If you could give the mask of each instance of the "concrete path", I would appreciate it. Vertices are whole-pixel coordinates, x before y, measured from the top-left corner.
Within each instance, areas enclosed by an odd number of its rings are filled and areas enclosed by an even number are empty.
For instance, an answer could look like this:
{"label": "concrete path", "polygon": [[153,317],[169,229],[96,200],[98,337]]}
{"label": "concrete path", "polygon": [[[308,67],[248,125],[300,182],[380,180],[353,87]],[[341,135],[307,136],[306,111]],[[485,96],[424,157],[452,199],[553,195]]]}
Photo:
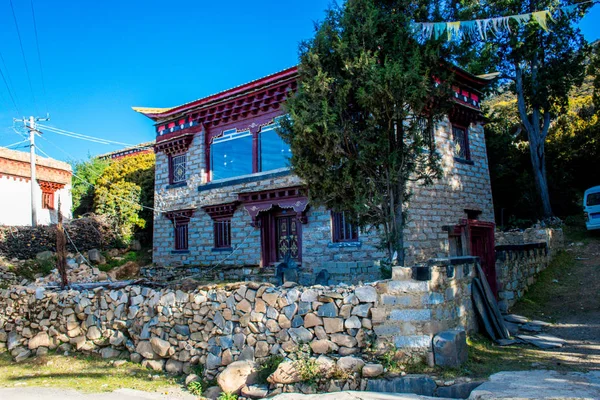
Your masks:
{"label": "concrete path", "polygon": [[309,394],[309,395],[294,393],[287,393],[278,395],[272,398],[274,400],[352,400],[435,400],[451,400],[446,398],[421,396],[412,394],[380,393],[374,392],[349,391],[345,391],[343,392],[339,392],[320,394]]}
{"label": "concrete path", "polygon": [[593,371],[586,373],[571,372],[565,373],[554,371],[540,370],[536,371],[502,372],[492,375],[489,381],[482,384],[471,393],[469,400],[506,399],[517,399],[521,400],[534,399],[600,399],[600,371]]}
{"label": "concrete path", "polygon": [[188,393],[180,392],[164,394],[147,392],[129,389],[120,389],[113,392],[101,393],[83,393],[69,389],[48,388],[38,387],[16,387],[12,388],[0,388],[0,400],[73,400],[77,399],[88,400],[165,400],[169,399],[180,400],[196,400],[196,397]]}

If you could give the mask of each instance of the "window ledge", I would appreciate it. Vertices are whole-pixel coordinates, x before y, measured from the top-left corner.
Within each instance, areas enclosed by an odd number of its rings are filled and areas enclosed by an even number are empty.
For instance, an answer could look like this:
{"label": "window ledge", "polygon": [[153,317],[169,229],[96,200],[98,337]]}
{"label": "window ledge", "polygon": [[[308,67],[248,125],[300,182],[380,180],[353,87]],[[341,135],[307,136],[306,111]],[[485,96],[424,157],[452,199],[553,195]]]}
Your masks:
{"label": "window ledge", "polygon": [[334,242],[328,243],[327,247],[330,248],[357,248],[362,246],[362,242],[358,241],[353,241],[351,242]]}
{"label": "window ledge", "polygon": [[211,251],[216,252],[229,252],[233,251],[233,249],[232,247],[229,247],[225,248],[212,248]]}
{"label": "window ledge", "polygon": [[474,165],[474,161],[461,158],[457,157],[454,157],[454,160],[459,163],[470,165]]}
{"label": "window ledge", "polygon": [[187,184],[187,182],[177,182],[179,183],[169,184],[166,187],[166,189],[172,189],[176,188],[185,187]]}
{"label": "window ledge", "polygon": [[289,175],[291,171],[288,167],[283,169],[275,170],[271,171],[261,172],[249,175],[245,175],[238,177],[223,179],[215,180],[211,182],[198,186],[198,192],[235,185],[238,184],[258,181],[271,178]]}
{"label": "window ledge", "polygon": [[171,254],[188,254],[191,252],[188,250],[173,250],[172,249]]}

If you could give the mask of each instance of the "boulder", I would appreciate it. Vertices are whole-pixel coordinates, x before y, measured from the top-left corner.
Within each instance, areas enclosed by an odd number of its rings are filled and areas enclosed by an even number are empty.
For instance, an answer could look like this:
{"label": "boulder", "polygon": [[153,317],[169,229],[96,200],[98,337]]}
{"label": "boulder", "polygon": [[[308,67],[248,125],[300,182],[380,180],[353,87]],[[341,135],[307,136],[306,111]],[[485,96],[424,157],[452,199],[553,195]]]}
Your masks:
{"label": "boulder", "polygon": [[91,263],[96,264],[106,264],[106,260],[105,258],[98,249],[90,249],[88,252],[88,258]]}
{"label": "boulder", "polygon": [[377,292],[374,286],[362,286],[361,287],[357,287],[355,290],[355,294],[359,301],[365,303],[372,302],[370,303],[375,303],[377,300]]}
{"label": "boulder", "polygon": [[171,345],[168,341],[155,337],[153,337],[150,341],[151,346],[153,351],[161,357],[165,358],[169,356],[169,351],[171,347]]}
{"label": "boulder", "polygon": [[142,367],[150,369],[157,371],[162,371],[164,367],[165,362],[166,361],[162,359],[158,360],[149,360],[147,359],[142,362]]}
{"label": "boulder", "polygon": [[50,339],[49,335],[45,332],[40,332],[34,337],[29,340],[28,346],[30,350],[33,350],[38,348],[39,347],[49,347],[50,345]]}
{"label": "boulder", "polygon": [[100,350],[100,355],[101,353],[102,358],[107,359],[116,358],[120,356],[121,352],[118,350],[114,349],[111,347],[105,347]]}
{"label": "boulder", "polygon": [[251,361],[237,361],[228,365],[217,377],[217,382],[222,390],[224,392],[239,393],[242,387],[255,383],[257,376],[257,367],[255,363]]}
{"label": "boulder", "polygon": [[371,378],[376,377],[382,374],[383,374],[384,370],[383,365],[379,364],[365,364],[363,368],[362,369],[362,374],[363,378]]}
{"label": "boulder", "polygon": [[152,360],[153,359],[159,358],[158,356],[154,351],[149,341],[140,341],[137,345],[135,351],[140,354],[143,358]]}
{"label": "boulder", "polygon": [[95,326],[90,326],[88,330],[86,335],[89,340],[97,340],[101,338],[102,338],[102,334],[99,328]]}
{"label": "boulder", "polygon": [[182,373],[183,371],[183,363],[179,361],[177,361],[173,359],[170,359],[166,361],[165,370],[166,372],[174,375],[178,375]]}
{"label": "boulder", "polygon": [[348,356],[342,357],[337,361],[337,366],[340,370],[348,372],[357,372],[362,370],[365,364],[363,360],[359,358]]}
{"label": "boulder", "polygon": [[311,350],[312,348],[313,353],[318,354],[326,354],[332,352],[337,349],[337,347],[334,343],[329,340],[313,340],[310,344]]}
{"label": "boulder", "polygon": [[339,334],[332,334],[331,336],[331,340],[339,346],[352,348],[357,346],[357,339],[351,336],[345,334],[341,334],[337,333]]}
{"label": "boulder", "polygon": [[290,384],[300,382],[302,379],[299,372],[295,366],[295,362],[291,361],[285,361],[280,363],[276,370],[268,377],[267,382],[275,384]]}

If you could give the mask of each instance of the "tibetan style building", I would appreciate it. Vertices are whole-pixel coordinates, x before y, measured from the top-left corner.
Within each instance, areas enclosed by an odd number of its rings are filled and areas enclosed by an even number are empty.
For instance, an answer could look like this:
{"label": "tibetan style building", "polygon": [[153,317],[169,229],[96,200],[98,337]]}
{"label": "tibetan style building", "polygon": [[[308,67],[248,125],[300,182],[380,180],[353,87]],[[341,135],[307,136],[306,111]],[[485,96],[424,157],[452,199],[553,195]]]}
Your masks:
{"label": "tibetan style building", "polygon": [[[31,185],[30,154],[25,152],[12,150],[0,147],[0,225],[16,226],[31,225],[32,220],[31,213]],[[43,225],[57,223],[58,201],[60,197],[61,213],[65,218],[70,218],[72,202],[71,191],[71,181],[72,173],[71,166],[67,163],[53,159],[36,156],[36,179],[38,184],[35,191],[36,203],[37,223]]]}
{"label": "tibetan style building", "polygon": [[[174,108],[133,108],[156,122],[156,206],[161,212],[156,214],[154,224],[154,262],[161,265],[244,267],[245,274],[257,274],[280,262],[288,252],[300,264],[300,283],[313,285],[317,273],[325,269],[334,281],[378,280],[380,271],[375,262],[385,255],[378,248],[377,233],[360,231],[347,220],[345,215],[311,205],[307,197],[308,188],[288,167],[289,148],[277,134],[276,129],[287,93],[296,90],[297,71],[294,67],[237,87]],[[455,106],[447,119],[439,124],[435,133],[437,147],[442,155],[443,178],[431,185],[414,187],[405,239],[407,263],[423,262],[430,258],[452,255],[478,255],[493,268],[493,262],[484,258],[493,253],[494,218],[488,165],[480,107],[481,90],[489,81],[489,77],[478,77],[456,69]]]}

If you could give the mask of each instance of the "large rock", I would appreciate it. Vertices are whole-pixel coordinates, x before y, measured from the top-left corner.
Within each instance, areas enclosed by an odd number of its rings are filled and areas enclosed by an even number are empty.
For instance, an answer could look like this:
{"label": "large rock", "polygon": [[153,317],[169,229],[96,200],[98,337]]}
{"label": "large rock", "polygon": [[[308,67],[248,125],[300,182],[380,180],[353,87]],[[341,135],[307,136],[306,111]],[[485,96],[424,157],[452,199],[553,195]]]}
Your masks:
{"label": "large rock", "polygon": [[99,328],[95,326],[90,326],[88,330],[86,335],[89,340],[97,340],[101,338],[102,338],[102,334]]}
{"label": "large rock", "polygon": [[244,387],[240,390],[243,397],[254,399],[261,399],[266,397],[268,393],[268,385],[249,385]]}
{"label": "large rock", "polygon": [[376,377],[384,373],[384,368],[382,364],[365,364],[362,370],[362,376],[365,378],[371,378]]}
{"label": "large rock", "polygon": [[288,329],[288,332],[293,341],[298,344],[307,343],[313,338],[313,334],[307,329],[303,327],[298,327],[300,328],[292,328]]}
{"label": "large rock", "polygon": [[164,367],[165,362],[166,361],[162,359],[158,360],[149,360],[147,359],[142,362],[142,367],[150,369],[157,371],[162,371]]}
{"label": "large rock", "polygon": [[168,341],[155,337],[153,337],[150,341],[151,346],[153,351],[161,357],[165,358],[169,356],[169,351],[171,347],[171,345]]}
{"label": "large rock", "polygon": [[268,382],[275,384],[290,384],[299,382],[302,380],[300,374],[295,365],[295,362],[291,361],[286,361],[279,364],[278,368],[267,378]]}
{"label": "large rock", "polygon": [[105,264],[106,260],[99,250],[95,249],[92,249],[88,251],[88,258],[91,263],[98,264]]}
{"label": "large rock", "polygon": [[102,358],[107,359],[116,358],[120,356],[121,353],[122,352],[111,347],[105,347],[100,350],[100,355],[101,353]]}
{"label": "large rock", "polygon": [[38,348],[39,347],[49,347],[50,345],[50,339],[49,335],[45,332],[40,332],[34,337],[29,340],[28,346],[30,350],[33,350]]}
{"label": "large rock", "polygon": [[357,287],[355,290],[355,294],[359,301],[364,302],[364,303],[371,302],[373,303],[377,301],[377,292],[375,288],[371,286],[360,286],[362,287]]}
{"label": "large rock", "polygon": [[318,354],[326,354],[332,352],[337,349],[337,347],[334,343],[329,340],[313,340],[310,344],[311,350],[312,348],[313,353]]}
{"label": "large rock", "polygon": [[183,363],[179,361],[177,361],[173,359],[168,359],[165,366],[165,371],[168,373],[172,374],[177,375],[181,374],[183,371]]}
{"label": "large rock", "polygon": [[137,344],[136,348],[136,352],[140,354],[143,358],[148,359],[154,359],[159,358],[157,354],[154,351],[149,341],[141,341]]}
{"label": "large rock", "polygon": [[341,357],[337,362],[337,366],[340,370],[348,372],[357,372],[362,370],[365,364],[364,360],[354,357],[348,356],[346,357]]}
{"label": "large rock", "polygon": [[442,367],[458,367],[467,361],[468,354],[465,331],[459,330],[451,330],[438,333],[433,339],[433,348],[435,364]]}
{"label": "large rock", "polygon": [[257,376],[257,367],[255,363],[250,361],[237,361],[228,365],[217,377],[217,382],[222,390],[224,392],[235,393],[239,393],[242,388],[246,385],[250,385],[256,382]]}
{"label": "large rock", "polygon": [[344,334],[332,334],[331,336],[331,340],[339,346],[352,348],[357,346],[357,339],[351,336]]}

